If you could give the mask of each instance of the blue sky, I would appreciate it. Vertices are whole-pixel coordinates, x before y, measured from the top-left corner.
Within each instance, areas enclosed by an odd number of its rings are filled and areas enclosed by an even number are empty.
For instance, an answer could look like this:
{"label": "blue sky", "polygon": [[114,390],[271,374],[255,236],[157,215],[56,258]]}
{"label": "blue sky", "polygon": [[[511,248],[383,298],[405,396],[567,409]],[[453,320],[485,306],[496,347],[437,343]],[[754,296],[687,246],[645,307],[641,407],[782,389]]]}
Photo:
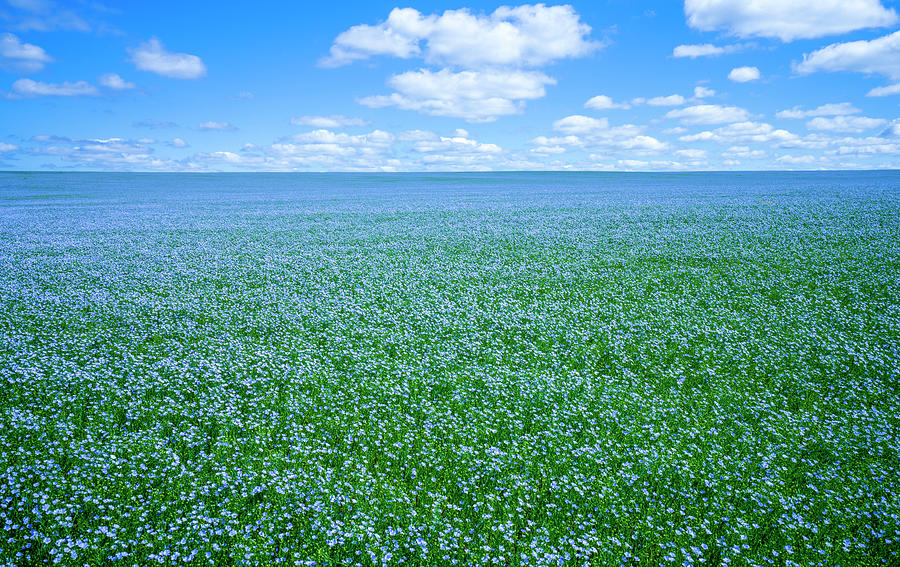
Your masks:
{"label": "blue sky", "polygon": [[331,3],[279,2],[230,3],[156,2],[105,4],[90,1],[0,0],[0,170],[232,171],[607,170],[725,170],[897,168],[900,164],[900,12],[899,3],[875,0],[689,0],[684,2],[594,1],[553,4],[341,2]]}

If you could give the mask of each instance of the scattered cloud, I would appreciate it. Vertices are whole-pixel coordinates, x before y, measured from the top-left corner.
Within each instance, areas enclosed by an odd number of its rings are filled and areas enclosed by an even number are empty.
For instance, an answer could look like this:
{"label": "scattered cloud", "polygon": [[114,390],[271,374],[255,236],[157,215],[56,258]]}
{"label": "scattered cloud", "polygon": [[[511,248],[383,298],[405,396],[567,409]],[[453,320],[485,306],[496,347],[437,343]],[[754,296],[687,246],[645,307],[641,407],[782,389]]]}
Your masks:
{"label": "scattered cloud", "polygon": [[42,70],[46,64],[54,60],[40,47],[23,42],[16,36],[10,33],[2,33],[0,37],[0,69],[10,71],[24,73],[33,73]]}
{"label": "scattered cloud", "polygon": [[836,116],[831,118],[821,117],[814,118],[806,123],[807,128],[814,130],[847,133],[859,133],[881,127],[888,122],[887,120],[858,116]]}
{"label": "scattered cloud", "polygon": [[594,118],[582,115],[572,115],[553,122],[553,129],[564,134],[581,135],[593,133],[601,130],[605,130],[609,129],[609,121],[605,118]]}
{"label": "scattered cloud", "polygon": [[502,6],[489,15],[475,14],[467,9],[449,10],[440,15],[425,15],[412,8],[394,8],[385,21],[376,25],[357,25],[337,36],[328,56],[319,62],[324,66],[334,67],[380,55],[404,58],[422,57],[428,63],[473,68],[502,66],[537,67],[559,59],[586,55],[599,47],[599,43],[588,39],[591,28],[583,22],[571,6],[548,6],[539,4],[514,7]]}
{"label": "scattered cloud", "polygon": [[85,20],[72,10],[62,7],[50,0],[8,0],[7,4],[15,11],[7,14],[0,14],[5,17],[15,29],[23,31],[38,31],[43,32],[61,30],[70,31],[89,32],[92,28]]}
{"label": "scattered cloud", "polygon": [[741,50],[745,47],[742,45],[733,45],[719,46],[708,44],[681,45],[677,46],[673,49],[672,57],[677,58],[685,58],[712,57],[733,53]]}
{"label": "scattered cloud", "polygon": [[19,149],[20,148],[16,145],[0,142],[0,153],[2,153],[11,152]]}
{"label": "scattered cloud", "polygon": [[708,153],[706,150],[696,149],[682,149],[674,152],[674,155],[681,158],[691,160],[701,160],[706,159]]}
{"label": "scattered cloud", "polygon": [[651,106],[679,106],[685,103],[687,101],[683,96],[675,94],[675,95],[652,97],[645,102]]}
{"label": "scattered cloud", "polygon": [[40,82],[25,78],[15,81],[12,86],[6,97],[10,99],[18,99],[33,98],[43,96],[59,96],[63,97],[82,96],[90,96],[99,94],[98,89],[92,85],[84,81],[56,83],[48,83]]}
{"label": "scattered cloud", "polygon": [[702,86],[696,86],[694,89],[694,98],[701,99],[715,96],[716,92],[715,90]]}
{"label": "scattered cloud", "polygon": [[782,155],[774,160],[778,163],[788,165],[809,165],[814,163],[817,161],[815,157],[810,155],[797,156],[787,155]]}
{"label": "scattered cloud", "polygon": [[868,97],[879,97],[895,95],[900,94],[900,83],[893,85],[878,87],[872,89],[865,95]]}
{"label": "scattered cloud", "polygon": [[333,129],[337,128],[359,126],[367,126],[369,122],[360,118],[349,118],[342,115],[332,115],[328,116],[311,116],[291,117],[290,124],[297,126],[310,126],[316,128],[329,128]]}
{"label": "scattered cloud", "polygon": [[196,79],[206,75],[207,69],[201,58],[197,56],[184,53],[173,53],[166,51],[161,41],[156,38],[153,38],[134,49],[130,49],[131,60],[139,70],[149,71],[166,77],[182,79]]}
{"label": "scattered cloud", "polygon": [[147,119],[141,121],[135,122],[131,125],[138,128],[161,129],[173,128],[179,126],[175,123],[170,121],[159,121]]}
{"label": "scattered cloud", "polygon": [[585,104],[585,108],[589,108],[597,110],[622,109],[629,109],[630,105],[627,103],[615,103],[611,97],[604,95],[597,95],[588,100]]}
{"label": "scattered cloud", "polygon": [[730,124],[713,130],[690,135],[680,136],[679,141],[686,142],[711,141],[726,144],[733,144],[742,142],[765,143],[771,142],[780,143],[794,142],[800,139],[797,135],[782,129],[777,129],[769,124],[749,121]]}
{"label": "scattered cloud", "polygon": [[890,125],[879,134],[879,136],[884,137],[900,137],[900,119],[898,119],[893,121]]}
{"label": "scattered cloud", "polygon": [[228,122],[224,121],[220,122],[216,121],[206,121],[200,123],[197,127],[201,130],[229,131],[234,131],[238,129],[235,126]]}
{"label": "scattered cloud", "polygon": [[29,149],[30,154],[52,156],[65,161],[72,162],[76,167],[146,171],[182,171],[201,170],[205,168],[188,160],[175,160],[154,156],[154,151],[150,144],[154,140],[132,140],[120,138],[96,139],[73,139],[56,136],[36,136],[31,139],[37,146]]}
{"label": "scattered cloud", "polygon": [[816,38],[844,33],[866,28],[891,26],[899,21],[895,10],[885,8],[879,0],[820,0],[814,3],[803,0],[756,0],[752,2],[745,0],[685,0],[684,7],[688,25],[700,31],[721,31],[741,37],[756,37],[777,38],[786,43],[797,39]]}
{"label": "scattered cloud", "polygon": [[796,72],[803,74],[818,72],[848,71],[882,75],[894,80],[900,80],[900,30],[889,35],[872,40],[864,40],[832,44],[804,56],[803,61],[794,66]]}
{"label": "scattered cloud", "polygon": [[743,83],[758,80],[761,76],[758,67],[744,66],[732,69],[728,76],[730,81]]}
{"label": "scattered cloud", "polygon": [[726,158],[751,159],[761,159],[767,156],[767,152],[759,149],[754,150],[747,146],[732,146],[723,152],[722,156]]}
{"label": "scattered cloud", "polygon": [[172,147],[179,148],[184,148],[189,147],[189,145],[186,141],[181,138],[176,137],[168,144]]}
{"label": "scattered cloud", "polygon": [[822,105],[814,109],[805,110],[800,106],[796,106],[789,110],[783,110],[776,113],[776,118],[789,119],[799,119],[823,116],[841,116],[861,113],[861,110],[857,108],[851,103],[847,102],[841,103],[831,103]]}
{"label": "scattered cloud", "polygon": [[749,112],[743,108],[732,106],[711,105],[705,104],[686,107],[669,111],[666,115],[667,118],[679,119],[683,124],[690,125],[706,125],[739,122],[748,120],[750,116]]}
{"label": "scattered cloud", "polygon": [[541,98],[545,95],[545,85],[555,84],[555,80],[540,72],[528,71],[469,71],[455,72],[445,69],[435,72],[425,69],[394,75],[387,83],[398,92],[392,94],[366,97],[359,100],[361,104],[374,108],[394,106],[406,110],[414,110],[424,114],[462,118],[470,122],[491,122],[500,116],[520,113],[524,108],[525,100]]}
{"label": "scattered cloud", "polygon": [[113,90],[127,90],[136,88],[135,84],[124,80],[118,74],[112,73],[108,73],[101,76],[99,80],[100,85]]}

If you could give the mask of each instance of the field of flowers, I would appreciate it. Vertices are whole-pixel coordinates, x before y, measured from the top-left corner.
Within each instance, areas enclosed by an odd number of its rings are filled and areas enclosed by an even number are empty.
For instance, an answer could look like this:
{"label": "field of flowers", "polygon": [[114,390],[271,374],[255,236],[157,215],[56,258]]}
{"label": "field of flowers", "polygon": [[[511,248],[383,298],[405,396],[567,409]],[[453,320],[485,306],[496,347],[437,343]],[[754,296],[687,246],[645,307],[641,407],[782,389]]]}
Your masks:
{"label": "field of flowers", "polygon": [[786,565],[899,565],[900,556],[900,174],[878,173],[654,175],[590,174],[316,175],[12,174],[0,174],[0,565]]}

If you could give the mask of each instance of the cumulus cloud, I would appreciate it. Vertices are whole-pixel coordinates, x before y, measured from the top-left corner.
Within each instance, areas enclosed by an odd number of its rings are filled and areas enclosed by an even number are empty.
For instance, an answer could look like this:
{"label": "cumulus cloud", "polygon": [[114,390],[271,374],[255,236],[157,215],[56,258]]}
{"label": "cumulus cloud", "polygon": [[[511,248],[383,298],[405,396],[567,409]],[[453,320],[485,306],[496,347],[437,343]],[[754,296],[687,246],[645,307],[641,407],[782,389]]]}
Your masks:
{"label": "cumulus cloud", "polygon": [[558,120],[553,123],[553,129],[566,134],[579,135],[588,134],[609,128],[609,121],[605,118],[596,118],[580,115],[572,115]]}
{"label": "cumulus cloud", "polygon": [[672,57],[679,58],[685,58],[712,57],[737,52],[744,46],[738,45],[717,46],[712,44],[695,44],[693,45],[682,45],[676,46],[673,50]]}
{"label": "cumulus cloud", "polygon": [[865,95],[868,97],[879,97],[895,95],[900,94],[900,83],[893,85],[878,87],[872,89]]}
{"label": "cumulus cloud", "polygon": [[166,51],[161,41],[156,38],[153,38],[134,49],[130,49],[131,60],[139,70],[149,71],[166,77],[182,79],[196,79],[206,75],[207,69],[201,58],[197,56],[184,53],[173,53]]}
{"label": "cumulus cloud", "polygon": [[585,108],[589,108],[597,110],[622,109],[626,109],[630,108],[630,105],[626,103],[615,103],[611,97],[604,95],[597,95],[588,100],[585,104]]}
{"label": "cumulus cloud", "polygon": [[149,144],[154,140],[132,140],[121,138],[91,139],[73,139],[56,136],[36,136],[31,140],[39,145],[30,149],[33,154],[51,156],[74,163],[78,167],[98,168],[116,170],[161,171],[180,171],[201,170],[204,168],[188,161],[180,161],[154,156],[154,150]]}
{"label": "cumulus cloud", "polygon": [[682,95],[673,94],[675,95],[653,97],[647,100],[646,103],[651,106],[679,106],[685,103],[686,99]]}
{"label": "cumulus cloud", "polygon": [[172,147],[181,148],[189,147],[189,145],[186,141],[181,138],[176,137],[168,144]]}
{"label": "cumulus cloud", "polygon": [[696,86],[694,89],[694,98],[701,99],[710,97],[715,96],[716,92],[715,90],[706,87],[700,86]]}
{"label": "cumulus cloud", "polygon": [[290,123],[297,126],[310,126],[316,128],[336,128],[358,126],[367,126],[369,122],[360,118],[351,118],[341,115],[332,115],[328,116],[310,116],[292,117]]}
{"label": "cumulus cloud", "polygon": [[758,0],[751,2],[744,0],[685,0],[685,12],[689,26],[702,31],[723,31],[741,37],[758,37],[777,38],[784,42],[807,38],[815,38],[845,33],[859,29],[890,26],[898,22],[898,16],[894,10],[885,8],[879,0],[819,0],[813,3],[803,0]]}
{"label": "cumulus cloud", "polygon": [[741,83],[753,81],[759,79],[761,75],[757,67],[747,66],[733,68],[727,77],[732,81]]}
{"label": "cumulus cloud", "polygon": [[804,56],[803,61],[795,65],[795,69],[798,73],[805,74],[823,71],[831,72],[838,71],[848,71],[883,75],[893,80],[900,80],[900,30],[886,36],[872,40],[864,40],[832,44]]}
{"label": "cumulus cloud", "polygon": [[387,20],[376,25],[357,25],[342,33],[336,38],[328,56],[320,62],[323,66],[338,66],[379,55],[403,58],[421,57],[430,63],[476,68],[487,66],[535,67],[563,58],[583,56],[598,48],[599,44],[588,39],[591,28],[583,22],[571,6],[547,6],[540,4],[514,7],[502,6],[489,15],[474,14],[467,9],[449,10],[440,15],[425,15],[412,8],[396,8],[390,12]]}
{"label": "cumulus cloud", "polygon": [[707,125],[746,121],[750,116],[748,111],[739,107],[731,106],[711,105],[706,104],[702,105],[696,105],[669,111],[666,115],[667,118],[672,118],[679,119],[683,124],[692,125]]}
{"label": "cumulus cloud", "polygon": [[816,162],[816,157],[809,155],[797,156],[787,155],[783,155],[778,157],[775,161],[778,163],[788,165],[808,165],[812,164]]}
{"label": "cumulus cloud", "polygon": [[64,97],[81,96],[90,96],[99,94],[98,89],[92,85],[84,81],[56,83],[44,83],[25,78],[15,81],[6,96],[11,99],[33,98],[43,96],[60,96]]}
{"label": "cumulus cloud", "polygon": [[836,116],[831,118],[819,117],[813,119],[806,123],[807,128],[814,130],[847,133],[859,133],[881,127],[888,122],[883,119],[870,118],[861,116]]}
{"label": "cumulus cloud", "polygon": [[690,135],[681,136],[679,140],[685,142],[712,141],[720,143],[734,144],[741,142],[766,143],[770,142],[781,143],[796,142],[800,138],[791,132],[781,129],[777,129],[769,124],[749,121],[730,124],[713,130]]}
{"label": "cumulus cloud", "polygon": [[19,149],[20,148],[16,145],[0,142],[0,153],[11,152]]}
{"label": "cumulus cloud", "polygon": [[113,73],[108,73],[101,76],[99,80],[100,85],[113,90],[127,90],[136,88],[135,84],[124,80],[124,79],[117,74]]}
{"label": "cumulus cloud", "polygon": [[831,103],[822,105],[814,109],[805,110],[800,106],[796,106],[789,110],[783,110],[776,113],[776,118],[789,119],[799,119],[823,116],[843,116],[861,113],[861,110],[857,108],[851,103],[847,102],[842,103]]}
{"label": "cumulus cloud", "polygon": [[10,33],[2,33],[0,37],[0,69],[16,72],[27,73],[33,73],[42,70],[46,64],[53,60],[41,47],[23,42],[16,36]]}
{"label": "cumulus cloud", "polygon": [[398,92],[387,95],[365,97],[359,100],[361,104],[374,108],[393,106],[430,115],[462,118],[471,122],[490,122],[500,116],[519,113],[523,110],[525,100],[541,98],[545,95],[545,85],[556,83],[553,79],[540,72],[528,71],[500,71],[494,70],[453,72],[445,68],[436,72],[424,69],[395,75],[387,83]]}
{"label": "cumulus cloud", "polygon": [[701,160],[706,159],[708,153],[706,150],[696,149],[682,149],[674,152],[675,155],[682,158],[690,160]]}
{"label": "cumulus cloud", "polygon": [[235,126],[228,122],[224,121],[220,122],[216,121],[206,121],[201,123],[197,126],[201,130],[231,131],[238,129]]}
{"label": "cumulus cloud", "polygon": [[767,153],[763,150],[759,149],[753,150],[748,146],[732,146],[723,152],[722,156],[726,158],[753,159],[760,159],[766,157]]}

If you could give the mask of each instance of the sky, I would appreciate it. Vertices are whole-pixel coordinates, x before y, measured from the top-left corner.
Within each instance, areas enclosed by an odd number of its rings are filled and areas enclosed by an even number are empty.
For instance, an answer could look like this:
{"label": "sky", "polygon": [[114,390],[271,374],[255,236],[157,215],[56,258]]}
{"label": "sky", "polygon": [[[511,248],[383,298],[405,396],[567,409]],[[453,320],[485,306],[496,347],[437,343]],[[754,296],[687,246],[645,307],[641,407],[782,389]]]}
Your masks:
{"label": "sky", "polygon": [[900,167],[900,0],[698,0],[672,1],[596,0],[535,4],[358,1],[218,3],[168,1],[105,3],[91,1],[0,0],[0,170],[181,171],[366,171],[554,170],[653,171],[741,170],[892,169]]}

